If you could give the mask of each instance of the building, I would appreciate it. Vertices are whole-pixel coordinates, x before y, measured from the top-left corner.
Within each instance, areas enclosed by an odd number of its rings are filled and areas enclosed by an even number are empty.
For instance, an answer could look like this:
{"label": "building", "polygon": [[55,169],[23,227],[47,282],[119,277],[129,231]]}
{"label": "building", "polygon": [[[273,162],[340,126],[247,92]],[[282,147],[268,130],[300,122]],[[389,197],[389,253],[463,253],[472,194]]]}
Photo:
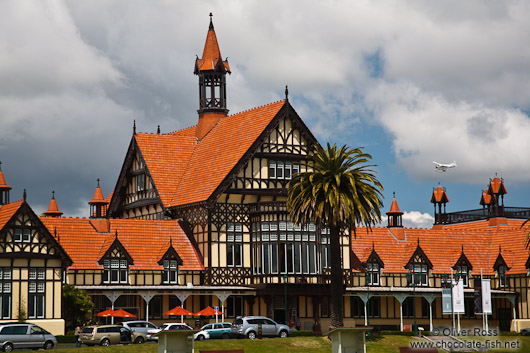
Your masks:
{"label": "building", "polygon": [[[195,313],[208,305],[218,306],[229,320],[239,315],[266,315],[281,322],[296,318],[302,322],[302,329],[328,330],[330,312],[329,231],[317,224],[297,225],[289,221],[286,209],[287,185],[293,174],[301,171],[297,162],[304,160],[318,142],[289,102],[287,88],[283,100],[228,116],[226,78],[231,71],[228,61],[222,58],[211,18],[202,57],[196,59],[194,72],[199,78],[199,107],[197,125],[175,132],[150,134],[137,132],[135,128],[114,190],[105,198],[98,182],[87,218],[63,218],[53,194],[48,212],[37,218],[25,201],[9,202],[9,189],[0,171],[0,237],[4,238],[0,259],[5,287],[2,296],[3,320],[14,320],[19,308],[44,302],[44,316],[31,317],[52,330],[45,320],[60,320],[60,286],[63,281],[84,289],[91,295],[96,305],[95,313],[110,308],[123,308],[139,317],[159,322],[171,320],[162,314],[178,304]],[[434,190],[431,201],[434,205],[435,225],[430,229],[407,229],[402,226],[402,213],[395,198],[388,212],[388,226],[368,230],[358,227],[354,238],[347,232],[341,236],[341,255],[345,278],[344,314],[346,326],[371,324],[379,328],[404,329],[416,320],[420,326],[451,326],[451,316],[442,314],[441,290],[449,285],[452,273],[462,278],[466,287],[466,313],[458,319],[464,327],[481,326],[481,318],[471,311],[474,288],[481,276],[492,280],[493,308],[490,325],[509,331],[512,318],[529,319],[528,296],[528,274],[530,263],[524,243],[525,233],[520,227],[524,218],[530,216],[529,209],[504,207],[504,196],[507,192],[502,179],[494,178],[481,198],[482,209],[452,213],[446,213],[447,193],[441,186]],[[34,276],[44,281],[44,290],[36,303],[31,283]],[[27,238],[24,228],[16,229],[21,224],[31,225]],[[185,319],[194,326],[194,318]]]}

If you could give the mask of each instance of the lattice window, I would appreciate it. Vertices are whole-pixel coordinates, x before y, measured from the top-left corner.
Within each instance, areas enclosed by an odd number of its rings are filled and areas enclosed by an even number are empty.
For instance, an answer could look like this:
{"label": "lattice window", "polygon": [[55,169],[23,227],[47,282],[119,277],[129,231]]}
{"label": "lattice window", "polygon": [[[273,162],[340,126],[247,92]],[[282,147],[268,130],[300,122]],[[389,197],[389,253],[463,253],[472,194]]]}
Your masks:
{"label": "lattice window", "polygon": [[288,161],[269,160],[269,179],[287,179],[287,180],[291,179],[292,175],[299,172],[299,165]]}
{"label": "lattice window", "polygon": [[411,286],[428,286],[428,267],[427,263],[423,257],[418,254],[414,257],[413,261],[409,265],[409,270],[411,275],[409,276],[408,285]]}
{"label": "lattice window", "polygon": [[29,279],[28,286],[28,318],[44,318],[45,314],[45,295],[46,273],[45,268],[29,268],[28,279]]}
{"label": "lattice window", "polygon": [[107,284],[112,283],[128,283],[128,261],[123,258],[111,258],[104,260],[103,267],[104,267],[103,274],[103,283]]}
{"label": "lattice window", "polygon": [[163,284],[178,284],[178,264],[176,260],[164,260],[163,263],[164,271],[163,269],[162,280]]}
{"label": "lattice window", "polygon": [[367,274],[367,284],[370,285],[380,285],[380,264],[375,261],[371,261],[366,264]]}

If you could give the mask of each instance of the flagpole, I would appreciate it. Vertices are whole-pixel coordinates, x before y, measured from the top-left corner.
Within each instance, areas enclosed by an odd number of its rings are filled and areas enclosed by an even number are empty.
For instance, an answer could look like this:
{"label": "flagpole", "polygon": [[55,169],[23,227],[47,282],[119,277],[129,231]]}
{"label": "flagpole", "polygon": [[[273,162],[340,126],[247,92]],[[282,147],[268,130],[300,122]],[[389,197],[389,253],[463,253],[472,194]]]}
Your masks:
{"label": "flagpole", "polygon": [[481,282],[481,298],[482,316],[483,332],[485,329],[485,315],[483,305],[483,291],[482,284],[483,278],[482,267],[481,269],[481,274],[480,278]]}

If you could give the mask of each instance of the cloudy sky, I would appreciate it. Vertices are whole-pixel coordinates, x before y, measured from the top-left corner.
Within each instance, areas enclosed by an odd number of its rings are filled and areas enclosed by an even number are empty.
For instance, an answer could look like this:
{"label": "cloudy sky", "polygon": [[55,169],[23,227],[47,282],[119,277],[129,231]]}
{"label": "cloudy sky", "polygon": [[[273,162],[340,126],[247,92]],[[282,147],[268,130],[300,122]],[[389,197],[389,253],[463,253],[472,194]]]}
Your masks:
{"label": "cloudy sky", "polygon": [[[432,222],[431,190],[439,184],[446,187],[450,200],[448,212],[479,207],[481,192],[493,176],[504,177],[508,193],[504,202],[510,206],[530,206],[530,90],[530,4],[525,1],[305,1],[133,1],[0,1],[0,160],[8,184],[13,187],[10,200],[20,199],[26,187],[29,203],[39,213],[45,211],[54,189],[60,209],[68,216],[87,216],[98,177],[105,196],[113,189],[136,121],[138,131],[155,132],[158,124],[165,133],[196,124],[198,103],[197,77],[192,74],[195,55],[201,56],[211,11],[222,55],[228,57],[233,73],[228,79],[228,108],[234,113],[284,98],[284,85],[289,85],[290,101],[321,143],[329,142],[362,147],[373,155],[384,189],[386,212],[394,191],[408,225],[429,226]],[[449,162],[456,160],[458,167],[445,173],[435,173],[432,161]]]}

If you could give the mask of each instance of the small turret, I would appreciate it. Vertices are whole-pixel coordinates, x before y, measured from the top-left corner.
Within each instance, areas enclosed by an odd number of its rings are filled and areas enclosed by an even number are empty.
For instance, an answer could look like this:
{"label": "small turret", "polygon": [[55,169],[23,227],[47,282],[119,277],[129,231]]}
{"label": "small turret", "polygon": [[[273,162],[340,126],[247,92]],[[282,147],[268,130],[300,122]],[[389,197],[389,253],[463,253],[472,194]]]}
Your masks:
{"label": "small turret", "polygon": [[[446,223],[446,205],[449,201],[445,188],[439,186],[434,189],[433,187],[433,193],[430,202],[434,204],[434,211],[435,225],[442,224]],[[443,204],[443,210],[441,209]],[[436,210],[438,205],[438,211]]]}
{"label": "small turret", "polygon": [[100,180],[98,177],[97,182],[97,186],[92,200],[88,202],[90,206],[90,218],[102,218],[106,217],[106,214],[108,203],[105,199],[99,184]]}
{"label": "small turret", "polygon": [[393,195],[394,197],[394,198],[391,204],[390,210],[386,213],[388,217],[388,228],[401,228],[403,227],[402,222],[402,217],[403,213],[399,208],[398,204],[395,198],[395,193],[395,191]]}
{"label": "small turret", "polygon": [[56,217],[58,218],[62,216],[63,212],[60,211],[57,204],[54,194],[56,192],[52,191],[52,198],[51,200],[47,211],[42,214],[46,217]]}
{"label": "small turret", "polygon": [[0,162],[0,206],[9,203],[9,193],[11,189],[11,187],[6,184],[5,178],[1,168],[1,160]]}

